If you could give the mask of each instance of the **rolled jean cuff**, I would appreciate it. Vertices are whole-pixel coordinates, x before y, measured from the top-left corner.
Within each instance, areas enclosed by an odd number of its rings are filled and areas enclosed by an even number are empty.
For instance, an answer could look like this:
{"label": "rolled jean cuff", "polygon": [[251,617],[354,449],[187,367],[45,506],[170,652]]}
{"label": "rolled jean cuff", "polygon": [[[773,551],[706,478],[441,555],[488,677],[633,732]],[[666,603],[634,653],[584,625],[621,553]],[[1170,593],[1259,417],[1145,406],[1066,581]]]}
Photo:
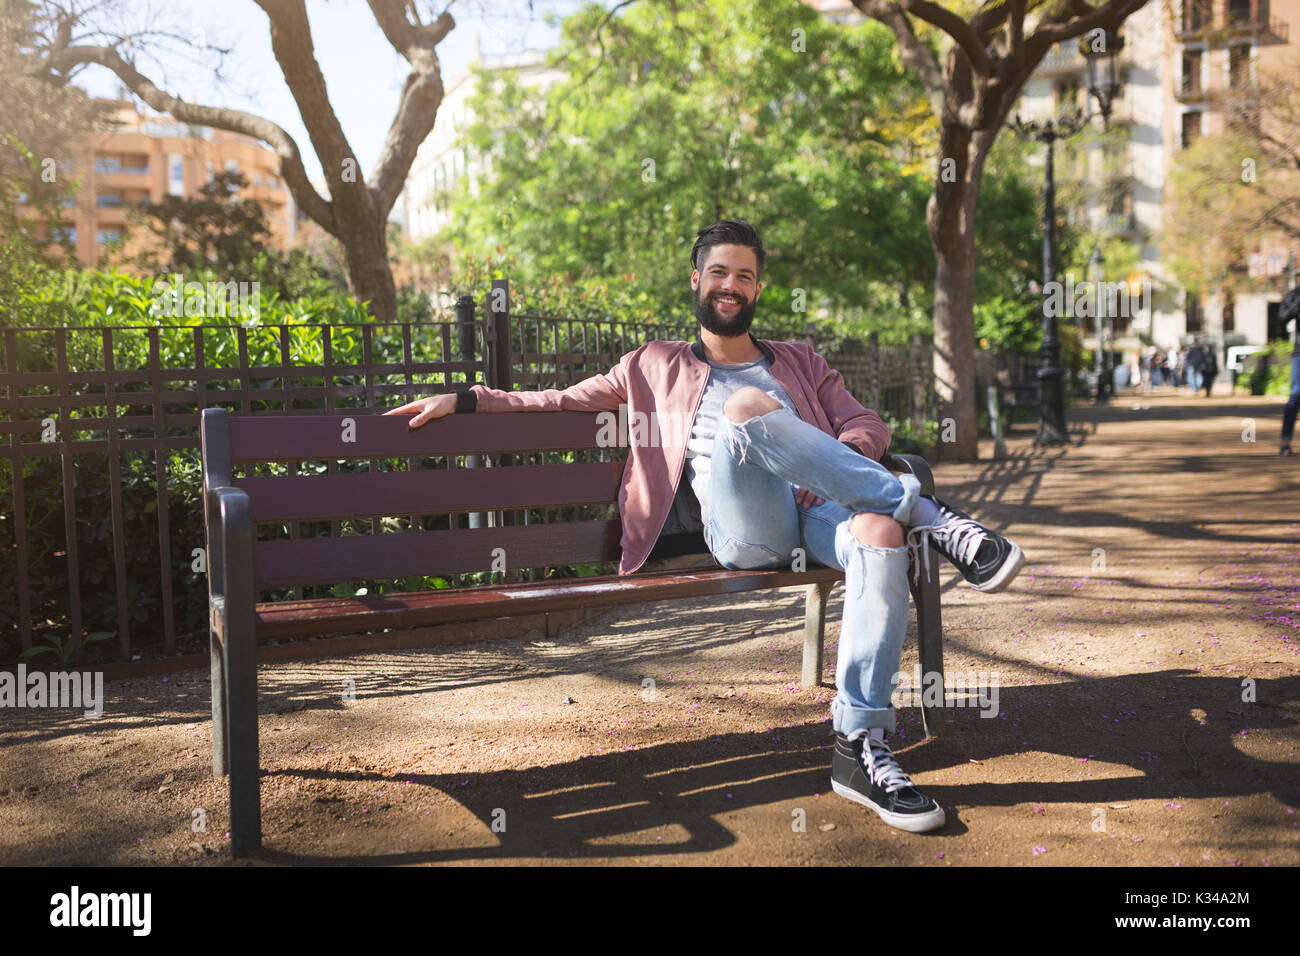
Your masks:
{"label": "rolled jean cuff", "polygon": [[837,695],[832,701],[831,707],[833,730],[847,736],[858,730],[869,730],[876,727],[881,727],[886,735],[892,734],[895,729],[896,712],[892,707],[880,708],[872,708],[860,707],[847,704]]}
{"label": "rolled jean cuff", "polygon": [[893,513],[893,518],[903,524],[910,524],[912,512],[920,493],[921,486],[919,480],[913,475],[907,474],[897,476],[903,488],[903,499]]}

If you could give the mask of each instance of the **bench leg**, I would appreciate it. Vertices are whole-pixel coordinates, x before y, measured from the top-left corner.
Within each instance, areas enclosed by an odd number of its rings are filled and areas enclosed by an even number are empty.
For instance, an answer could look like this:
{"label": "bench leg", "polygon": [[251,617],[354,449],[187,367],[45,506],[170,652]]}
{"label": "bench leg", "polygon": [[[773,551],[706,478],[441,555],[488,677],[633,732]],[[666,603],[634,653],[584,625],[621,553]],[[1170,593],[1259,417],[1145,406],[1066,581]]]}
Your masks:
{"label": "bench leg", "polygon": [[230,761],[230,816],[232,856],[238,858],[257,851],[261,845],[259,746],[258,731],[256,653],[254,634],[251,628],[231,628],[225,648]]}
{"label": "bench leg", "polygon": [[224,487],[221,491],[221,515],[224,531],[222,580],[225,588],[222,610],[224,614],[223,639],[226,740],[229,766],[230,831],[232,857],[239,858],[261,849],[261,839],[255,599],[252,522],[248,497],[243,491]]}
{"label": "bench leg", "polygon": [[227,775],[229,771],[229,732],[226,702],[227,692],[225,674],[225,657],[221,642],[213,632],[210,636],[210,654],[212,729],[213,776],[220,777]]}
{"label": "bench leg", "polygon": [[[937,674],[940,688],[944,687],[940,593],[938,569],[941,558],[932,552],[929,575],[921,567],[919,582],[911,585],[912,595],[917,617],[918,650],[924,688],[928,675]],[[922,706],[923,728],[928,737],[937,736],[942,726],[943,711],[942,702],[939,707]],[[914,572],[909,568],[909,585]]]}
{"label": "bench leg", "polygon": [[835,581],[827,581],[807,585],[801,685],[806,688],[818,686],[821,681],[824,662],[824,630],[826,606]]}

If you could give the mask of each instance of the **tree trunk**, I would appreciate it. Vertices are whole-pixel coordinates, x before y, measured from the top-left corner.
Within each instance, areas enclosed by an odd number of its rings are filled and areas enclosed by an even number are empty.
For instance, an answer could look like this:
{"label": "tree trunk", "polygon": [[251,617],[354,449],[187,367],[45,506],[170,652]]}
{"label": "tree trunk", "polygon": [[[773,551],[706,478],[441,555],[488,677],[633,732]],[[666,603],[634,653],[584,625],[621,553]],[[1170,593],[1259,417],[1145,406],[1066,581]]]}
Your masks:
{"label": "tree trunk", "polygon": [[396,317],[396,294],[394,278],[388,261],[385,222],[377,226],[372,222],[360,229],[352,231],[350,241],[341,243],[345,256],[345,262],[350,294],[359,301],[369,301],[368,311],[377,321],[394,321]]}
{"label": "tree trunk", "polygon": [[[936,256],[933,363],[941,437],[948,431],[955,440],[939,444],[940,457],[945,460],[978,459],[977,403],[975,380],[973,305],[975,297],[975,265],[976,259],[974,221],[978,182],[971,182],[973,172],[977,180],[982,161],[971,162],[976,145],[970,131],[954,124],[944,124],[941,133],[941,156],[955,160],[948,177],[942,170],[927,206],[927,227]],[[945,419],[952,419],[955,427],[950,431],[945,428]]]}
{"label": "tree trunk", "polygon": [[973,316],[977,262],[975,222],[984,164],[1018,90],[1012,90],[995,109],[994,123],[989,128],[973,132],[949,118],[941,126],[940,155],[955,160],[947,177],[942,168],[927,206],[927,227],[936,256],[934,319],[934,369],[941,437],[945,418],[954,420],[953,441],[939,443],[941,460],[978,460],[978,417],[979,397],[976,393],[975,366],[976,341]]}

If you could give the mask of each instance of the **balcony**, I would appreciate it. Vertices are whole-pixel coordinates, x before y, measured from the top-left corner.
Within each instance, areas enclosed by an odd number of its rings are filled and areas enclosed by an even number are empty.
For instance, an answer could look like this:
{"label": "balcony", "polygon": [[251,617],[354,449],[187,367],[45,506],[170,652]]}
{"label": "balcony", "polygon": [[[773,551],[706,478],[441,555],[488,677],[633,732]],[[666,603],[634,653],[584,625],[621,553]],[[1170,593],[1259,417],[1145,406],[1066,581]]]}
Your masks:
{"label": "balcony", "polygon": [[1289,22],[1270,16],[1268,0],[1227,0],[1222,33],[1231,38],[1248,37],[1261,38],[1268,42],[1289,42]]}
{"label": "balcony", "polygon": [[151,172],[147,163],[143,165],[135,164],[124,164],[113,158],[97,158],[94,164],[94,172],[98,174],[121,174],[134,176],[147,175]]}
{"label": "balcony", "polygon": [[1209,98],[1209,91],[1198,81],[1189,81],[1185,80],[1174,90],[1174,97],[1179,103],[1196,102]]}
{"label": "balcony", "polygon": [[1212,16],[1208,2],[1202,0],[1203,6],[1192,6],[1194,0],[1185,0],[1184,12],[1175,29],[1175,37],[1182,42],[1202,41],[1211,46],[1220,46],[1233,39],[1250,38],[1258,44],[1284,44],[1289,42],[1289,22],[1270,15],[1266,1],[1258,0],[1253,3],[1228,4],[1220,19]]}

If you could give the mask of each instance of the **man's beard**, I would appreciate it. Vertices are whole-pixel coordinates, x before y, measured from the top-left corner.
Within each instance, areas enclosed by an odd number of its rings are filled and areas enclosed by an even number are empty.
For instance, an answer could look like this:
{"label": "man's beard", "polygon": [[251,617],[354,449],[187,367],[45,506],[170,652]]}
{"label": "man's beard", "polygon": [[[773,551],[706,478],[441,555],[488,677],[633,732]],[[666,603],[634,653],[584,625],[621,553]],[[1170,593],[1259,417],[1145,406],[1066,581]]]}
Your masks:
{"label": "man's beard", "polygon": [[697,288],[695,299],[695,316],[705,330],[723,337],[739,337],[747,334],[755,314],[756,300],[745,300],[743,296],[733,293],[734,297],[740,300],[741,304],[734,314],[729,317],[720,315],[715,309],[713,303],[702,298],[700,291]]}

